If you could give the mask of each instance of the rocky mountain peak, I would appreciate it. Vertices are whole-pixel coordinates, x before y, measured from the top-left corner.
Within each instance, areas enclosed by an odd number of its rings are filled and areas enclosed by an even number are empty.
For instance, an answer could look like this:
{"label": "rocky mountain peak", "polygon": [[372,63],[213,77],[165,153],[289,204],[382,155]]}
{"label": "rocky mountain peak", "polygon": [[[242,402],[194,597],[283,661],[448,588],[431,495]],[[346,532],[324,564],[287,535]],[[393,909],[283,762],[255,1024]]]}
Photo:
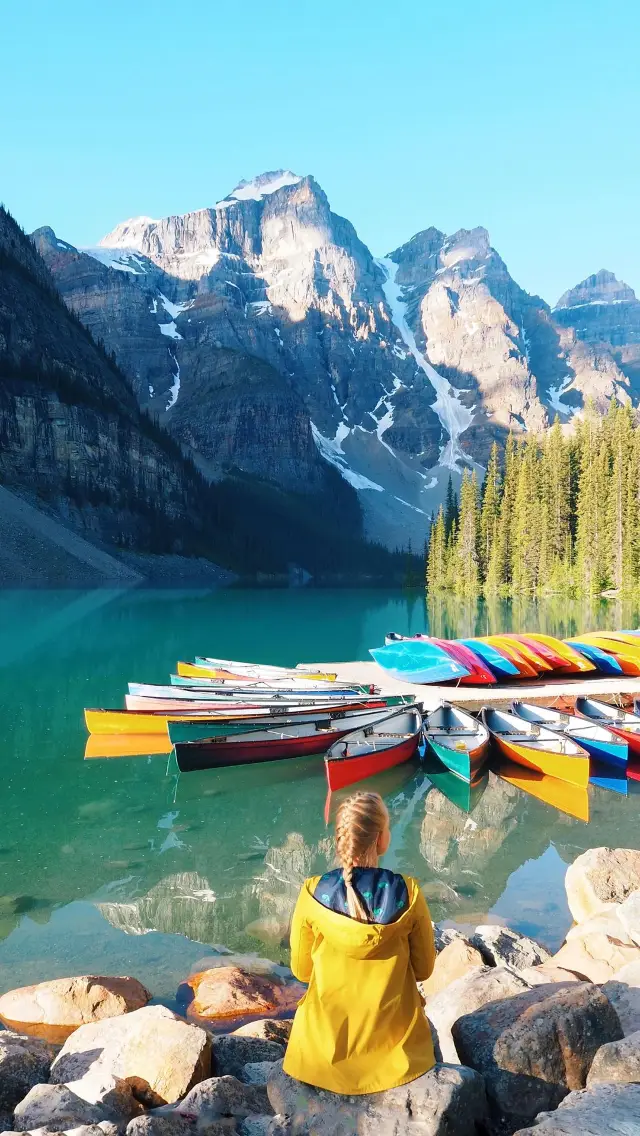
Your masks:
{"label": "rocky mountain peak", "polygon": [[217,208],[223,207],[235,201],[248,200],[258,201],[282,188],[300,183],[303,179],[291,171],[279,169],[281,170],[266,172],[248,181],[243,180],[221,201],[217,203]]}
{"label": "rocky mountain peak", "polygon": [[613,273],[605,269],[601,270],[590,276],[573,288],[563,294],[556,305],[556,310],[591,305],[627,302],[637,300],[634,290],[623,281],[619,281]]}
{"label": "rocky mountain peak", "polygon": [[158,225],[158,221],[147,216],[138,216],[119,223],[112,231],[104,236],[99,242],[99,247],[108,248],[126,248],[141,251],[146,236],[151,226]]}
{"label": "rocky mountain peak", "polygon": [[471,230],[461,229],[445,240],[440,251],[440,261],[443,268],[450,268],[464,261],[477,261],[486,260],[492,252],[488,230],[482,227],[477,227]]}

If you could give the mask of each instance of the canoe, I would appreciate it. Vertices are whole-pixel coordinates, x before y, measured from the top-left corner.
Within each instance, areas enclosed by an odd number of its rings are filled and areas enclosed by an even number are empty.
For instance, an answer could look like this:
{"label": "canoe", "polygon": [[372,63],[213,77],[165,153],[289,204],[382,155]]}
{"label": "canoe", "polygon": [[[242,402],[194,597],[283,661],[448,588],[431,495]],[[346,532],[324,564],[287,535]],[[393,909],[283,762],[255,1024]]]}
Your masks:
{"label": "canoe", "polygon": [[389,704],[386,697],[343,703],[338,707],[324,704],[316,707],[293,705],[278,703],[274,706],[259,704],[208,705],[201,709],[194,710],[192,704],[180,704],[177,710],[148,709],[149,700],[144,699],[144,709],[85,709],[85,720],[89,734],[102,735],[131,734],[150,734],[168,737],[167,722],[180,723],[208,723],[214,726],[231,722],[246,721],[250,723],[257,718],[267,718],[274,714],[278,716],[317,716],[325,711],[328,716],[337,715],[353,710],[380,709]]}
{"label": "canoe", "polygon": [[417,708],[399,710],[377,722],[352,731],[330,746],[325,756],[325,767],[329,791],[341,789],[410,760],[417,752],[422,729],[422,716]]}
{"label": "canoe", "polygon": [[488,785],[489,777],[486,769],[479,773],[473,781],[467,782],[447,768],[443,764],[434,754],[427,752],[422,767],[424,773],[433,786],[457,807],[467,814],[472,812],[478,803]]}
{"label": "canoe", "polygon": [[588,753],[570,738],[539,725],[525,721],[512,713],[484,706],[481,716],[501,754],[513,762],[585,788],[589,781],[590,766]]}
{"label": "canoe", "polygon": [[[578,744],[595,760],[617,769],[626,777],[628,754],[628,745],[610,729],[597,722],[587,718],[550,708],[519,701],[512,703],[511,710],[519,718],[529,723],[546,727],[566,736]],[[598,773],[592,769],[592,773],[595,777]]]}
{"label": "canoe", "polygon": [[[625,675],[635,676],[640,675],[640,649],[613,639],[609,637],[604,633],[584,633],[579,636],[579,642],[597,647],[616,659]],[[574,638],[567,640],[570,644],[574,644]]]}
{"label": "canoe", "polygon": [[640,716],[636,713],[631,713],[620,708],[589,697],[578,696],[575,705],[577,711],[586,718],[605,727],[612,733],[620,738],[628,746],[629,758],[627,769],[627,775],[634,780],[640,780]]}
{"label": "canoe", "polygon": [[467,685],[486,685],[493,684],[497,681],[495,675],[477,654],[460,641],[442,639],[421,634],[413,636],[404,636],[397,633],[389,633],[385,638],[385,645],[392,643],[406,641],[430,642],[439,647],[460,664],[469,672],[466,676],[460,678],[460,683]]}
{"label": "canoe", "polygon": [[250,677],[257,677],[272,678],[302,675],[311,680],[326,681],[334,681],[338,678],[335,672],[327,673],[318,671],[311,666],[307,670],[305,666],[292,668],[267,664],[250,663],[233,660],[197,656],[194,663],[198,667],[219,669]]}
{"label": "canoe", "polygon": [[463,678],[469,674],[468,670],[449,656],[446,652],[429,641],[404,640],[379,648],[370,649],[370,653],[378,665],[397,679],[419,684],[448,682]]}
{"label": "canoe", "polygon": [[480,639],[468,638],[454,641],[468,647],[484,662],[494,675],[498,682],[520,677],[520,672],[511,659],[490,644]]}
{"label": "canoe", "polygon": [[297,715],[259,716],[235,720],[213,721],[168,721],[168,733],[173,744],[208,740],[212,738],[273,728],[285,729],[299,723],[316,723],[345,722],[348,729],[358,729],[363,718],[369,721],[376,712],[382,717],[387,716],[394,707],[401,705],[409,705],[416,700],[410,699],[401,703],[398,698],[389,703],[385,700],[366,703],[361,706],[347,710],[328,709],[306,712]]}
{"label": "canoe", "polygon": [[[317,754],[324,754],[328,748],[350,731],[350,724],[346,719],[335,721],[327,720],[318,726],[315,722],[295,724],[284,729],[274,728],[213,738],[204,741],[178,744],[174,747],[179,769],[184,772],[290,759]],[[381,719],[378,711],[371,712],[371,722],[375,723]],[[419,713],[412,710],[407,713]]]}
{"label": "canoe", "polygon": [[593,645],[585,643],[578,639],[573,639],[572,643],[575,649],[585,656],[594,666],[594,668],[604,674],[623,674],[621,663],[612,655]]}
{"label": "canoe", "polygon": [[496,681],[495,676],[479,656],[466,645],[457,641],[442,640],[434,637],[431,641],[440,647],[456,661],[466,668],[469,673],[460,679],[460,683],[464,685],[493,685]]}
{"label": "canoe", "polygon": [[497,771],[500,778],[540,801],[562,812],[588,824],[589,818],[589,797],[587,788],[578,786],[507,761],[503,761]]}
{"label": "canoe", "polygon": [[537,677],[544,672],[549,673],[553,668],[535,652],[521,643],[517,643],[506,635],[501,635],[484,636],[484,640],[506,654],[514,662],[522,677]]}
{"label": "canoe", "polygon": [[425,738],[432,751],[447,768],[463,780],[469,783],[476,779],[488,759],[489,751],[489,734],[484,724],[464,711],[443,701],[436,709],[423,716]]}
{"label": "canoe", "polygon": [[[227,678],[235,683],[252,683],[258,680],[253,676],[233,673],[217,668],[198,665],[179,661],[176,666],[177,674],[183,677],[219,679],[221,682]],[[333,680],[328,680],[313,679],[302,672],[294,673],[288,673],[283,676],[275,676],[268,681],[279,683],[295,684],[299,682],[301,685],[322,688],[331,687]]]}
{"label": "canoe", "polygon": [[583,657],[581,653],[565,642],[555,637],[535,632],[527,632],[525,638],[535,644],[545,647],[550,650],[564,662],[560,669],[565,673],[583,673],[590,672],[595,669],[592,663]]}
{"label": "canoe", "polygon": [[509,633],[508,638],[512,640],[515,644],[532,651],[536,660],[541,659],[548,664],[555,671],[563,671],[564,667],[564,661],[561,655],[545,644],[537,641],[527,635]]}
{"label": "canoe", "polygon": [[300,688],[276,687],[269,687],[258,685],[220,688],[191,686],[183,687],[135,683],[128,683],[128,693],[139,697],[166,698],[187,702],[192,701],[229,702],[234,700],[241,701],[270,701],[283,697],[293,701],[333,702],[371,697],[369,692],[365,693],[360,689],[341,687],[330,691]]}

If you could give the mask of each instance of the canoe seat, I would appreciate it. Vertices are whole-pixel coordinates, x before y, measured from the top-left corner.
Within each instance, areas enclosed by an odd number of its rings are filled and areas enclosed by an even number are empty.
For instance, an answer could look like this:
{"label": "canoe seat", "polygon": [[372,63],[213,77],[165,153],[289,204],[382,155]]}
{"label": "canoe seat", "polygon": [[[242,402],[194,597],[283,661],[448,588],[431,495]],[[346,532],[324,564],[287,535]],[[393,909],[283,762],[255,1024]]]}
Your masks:
{"label": "canoe seat", "polygon": [[443,737],[448,736],[453,733],[460,737],[476,737],[481,732],[478,730],[469,730],[463,727],[452,727],[450,728],[444,728],[435,730],[427,728],[426,733],[428,737]]}

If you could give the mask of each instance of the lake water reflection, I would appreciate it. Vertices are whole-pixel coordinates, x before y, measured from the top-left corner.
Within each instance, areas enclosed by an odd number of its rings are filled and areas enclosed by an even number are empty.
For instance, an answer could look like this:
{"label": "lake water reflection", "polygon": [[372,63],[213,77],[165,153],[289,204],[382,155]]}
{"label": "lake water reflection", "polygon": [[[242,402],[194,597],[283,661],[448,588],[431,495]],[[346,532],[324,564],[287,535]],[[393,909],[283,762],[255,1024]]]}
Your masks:
{"label": "lake water reflection", "polygon": [[[286,964],[288,919],[302,878],[333,863],[331,836],[324,823],[325,783],[322,762],[315,758],[292,763],[181,776],[167,756],[84,760],[83,706],[121,706],[128,680],[163,682],[177,660],[203,653],[277,663],[365,658],[389,630],[466,636],[513,628],[569,635],[586,628],[637,626],[639,611],[614,602],[470,605],[448,600],[429,608],[416,592],[285,590],[74,592],[0,592],[0,705],[3,709],[2,782],[2,833],[0,837],[0,989],[67,973],[133,973],[168,1003],[194,963],[216,945]],[[473,925],[490,915],[558,946],[570,922],[562,885],[565,867],[579,852],[596,844],[640,846],[639,795],[623,796],[591,786],[588,793],[589,825],[580,820],[582,805],[565,799],[555,804],[532,785],[530,791],[491,773],[477,792],[466,796],[457,785],[413,765],[389,772],[374,783],[390,805],[394,838],[385,865],[418,876],[436,917]]]}

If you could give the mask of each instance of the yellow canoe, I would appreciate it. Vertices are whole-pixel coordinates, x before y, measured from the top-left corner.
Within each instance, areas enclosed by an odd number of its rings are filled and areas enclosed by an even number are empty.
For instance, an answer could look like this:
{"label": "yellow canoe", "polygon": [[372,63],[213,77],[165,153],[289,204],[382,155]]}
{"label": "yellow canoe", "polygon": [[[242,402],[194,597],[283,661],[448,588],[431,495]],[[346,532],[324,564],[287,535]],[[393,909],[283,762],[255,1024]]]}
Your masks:
{"label": "yellow canoe", "polygon": [[[165,712],[150,712],[131,710],[86,709],[84,713],[87,729],[90,734],[103,736],[107,735],[141,735],[159,737],[168,737],[167,721],[200,721],[213,716],[217,720],[225,719],[224,713],[212,715],[210,711],[197,713]],[[225,716],[237,717],[237,713]]]}
{"label": "yellow canoe", "polygon": [[581,642],[598,648],[614,656],[619,663],[624,674],[634,676],[640,674],[640,646],[634,647],[633,643],[613,638],[611,634],[604,632],[590,632],[576,637],[576,642]]}
{"label": "yellow canoe", "polygon": [[538,633],[531,633],[527,632],[527,638],[541,643],[542,645],[547,646],[568,662],[576,671],[585,672],[595,671],[597,669],[593,663],[582,655],[575,649],[565,642],[552,636]]}
{"label": "yellow canoe", "polygon": [[170,754],[173,748],[167,733],[165,737],[159,734],[117,735],[107,735],[91,734],[87,740],[85,750],[85,759],[111,758]]}
{"label": "yellow canoe", "polygon": [[566,782],[531,769],[527,769],[510,762],[504,762],[498,770],[499,777],[546,804],[552,806],[558,810],[586,823],[589,821],[589,798],[587,788]]}

